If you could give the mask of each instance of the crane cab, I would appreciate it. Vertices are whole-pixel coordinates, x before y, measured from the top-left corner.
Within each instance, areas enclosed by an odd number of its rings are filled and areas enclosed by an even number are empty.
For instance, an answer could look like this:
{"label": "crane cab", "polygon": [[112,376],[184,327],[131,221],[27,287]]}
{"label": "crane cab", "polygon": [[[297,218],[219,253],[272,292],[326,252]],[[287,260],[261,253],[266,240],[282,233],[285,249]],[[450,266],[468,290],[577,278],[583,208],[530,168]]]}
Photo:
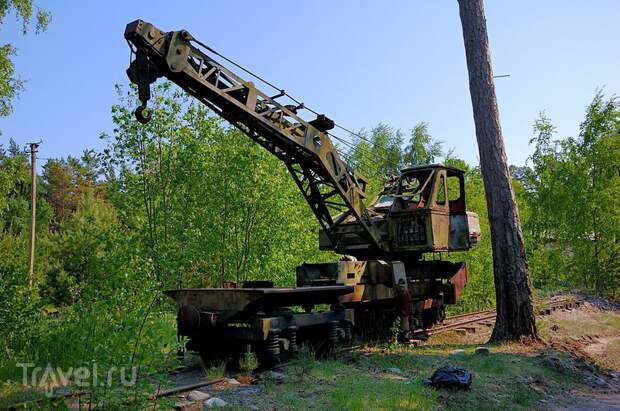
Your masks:
{"label": "crane cab", "polygon": [[[413,167],[403,169],[399,178],[391,187],[386,187],[384,196],[393,197],[386,215],[387,228],[391,249],[395,251],[410,251],[429,252],[466,250],[479,241],[480,232],[477,214],[466,211],[465,195],[464,172],[457,168],[441,164]],[[375,208],[380,207],[387,202],[380,197]]]}
{"label": "crane cab", "polygon": [[[393,177],[387,181],[381,193],[368,207],[370,217],[381,232],[382,248],[388,253],[378,253],[375,258],[384,258],[388,256],[417,255],[427,252],[458,251],[467,250],[479,242],[480,231],[477,213],[467,212],[465,194],[464,171],[454,167],[441,164],[424,165],[402,169],[400,176]],[[362,258],[369,254],[373,254],[361,228],[356,226],[355,220],[348,218],[331,234],[338,239],[335,245],[324,232],[320,237],[320,245],[322,249],[330,249],[343,254],[349,254]]]}

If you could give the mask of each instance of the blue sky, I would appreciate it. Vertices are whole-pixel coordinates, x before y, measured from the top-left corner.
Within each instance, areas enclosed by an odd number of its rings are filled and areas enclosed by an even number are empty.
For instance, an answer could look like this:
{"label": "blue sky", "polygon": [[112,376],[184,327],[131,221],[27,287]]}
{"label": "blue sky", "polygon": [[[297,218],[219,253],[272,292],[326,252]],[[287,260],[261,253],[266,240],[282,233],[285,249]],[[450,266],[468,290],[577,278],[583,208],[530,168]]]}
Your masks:
{"label": "blue sky", "polygon": [[[42,138],[41,157],[79,155],[85,148],[101,148],[100,133],[111,130],[110,108],[116,99],[114,83],[127,83],[125,72],[130,53],[122,35],[126,24],[138,18],[152,22],[164,31],[187,28],[195,37],[280,86],[316,110],[355,130],[373,128],[379,121],[406,131],[422,120],[430,124],[430,132],[470,163],[478,160],[457,0],[427,1],[416,0],[382,1],[225,1],[215,0],[196,2],[144,1],[114,1],[96,2],[65,0],[37,2],[54,16],[46,34],[21,36],[17,20],[10,15],[0,30],[0,43],[11,42],[20,50],[14,64],[27,85],[11,117],[0,119],[0,143],[5,144],[11,136],[20,144]],[[585,108],[599,86],[609,95],[620,92],[620,0],[523,0],[519,1],[487,0],[486,11],[495,74],[511,74],[496,81],[502,124],[510,163],[523,165],[531,151],[528,145],[534,119],[542,109],[551,117],[562,137],[576,135]]]}

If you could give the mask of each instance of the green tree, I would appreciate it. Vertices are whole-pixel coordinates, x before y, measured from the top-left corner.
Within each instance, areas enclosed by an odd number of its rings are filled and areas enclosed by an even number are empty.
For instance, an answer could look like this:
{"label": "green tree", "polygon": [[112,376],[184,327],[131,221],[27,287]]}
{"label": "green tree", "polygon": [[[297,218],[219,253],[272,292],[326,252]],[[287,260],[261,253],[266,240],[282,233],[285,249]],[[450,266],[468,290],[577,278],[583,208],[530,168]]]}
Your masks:
{"label": "green tree", "polygon": [[120,89],[121,102],[113,107],[113,118],[116,125],[115,134],[103,137],[109,142],[104,157],[107,164],[117,169],[116,192],[112,197],[126,225],[138,231],[144,240],[144,250],[152,261],[161,283],[168,286],[221,285],[223,281],[241,281],[257,277],[271,279],[280,284],[293,284],[296,265],[305,260],[311,261],[321,257],[318,251],[318,225],[282,163],[238,131],[224,128],[220,120],[212,116],[201,106],[189,103],[184,95],[173,91],[167,82],[155,88],[154,120],[146,125],[138,125],[132,113],[136,103],[133,91]]}
{"label": "green tree", "polygon": [[443,154],[442,142],[434,139],[428,131],[428,123],[424,122],[419,122],[410,132],[410,139],[405,151],[404,162],[409,165],[422,165],[434,163],[436,159],[442,156]]}
{"label": "green tree", "polygon": [[395,130],[385,124],[381,123],[372,129],[370,139],[372,143],[371,150],[376,162],[376,172],[380,175],[384,176],[398,174],[402,165],[403,159],[403,152],[402,148],[403,142],[403,136],[401,130]]}
{"label": "green tree", "polygon": [[539,246],[533,250],[535,278],[539,284],[582,287],[600,292],[617,293],[620,275],[620,247],[617,240],[620,236],[620,213],[616,204],[620,194],[620,177],[618,173],[620,154],[620,111],[616,98],[605,99],[602,92],[598,92],[587,109],[585,120],[581,123],[579,137],[554,141],[555,128],[543,112],[534,125],[535,135],[531,142],[536,148],[532,156],[533,170],[527,182],[531,186],[530,205],[532,217],[527,229],[532,232],[533,242]]}
{"label": "green tree", "polygon": [[380,123],[370,131],[370,133],[363,131],[358,135],[346,158],[350,164],[354,168],[369,180],[369,185],[366,190],[368,199],[371,200],[382,190],[384,183],[388,177],[399,174],[403,164],[404,153],[403,148],[404,139],[401,131],[393,129],[385,124]]}
{"label": "green tree", "polygon": [[44,296],[56,305],[72,304],[80,300],[84,289],[97,284],[101,285],[110,277],[117,276],[124,272],[124,268],[113,263],[116,259],[121,258],[120,254],[131,251],[124,248],[122,244],[127,244],[129,239],[119,222],[116,211],[109,202],[95,195],[95,190],[91,188],[82,192],[77,200],[76,209],[59,222],[57,232],[50,234],[50,266],[46,272]]}
{"label": "green tree", "polygon": [[78,209],[78,205],[86,193],[95,195],[100,198],[106,198],[104,176],[98,157],[92,150],[86,150],[80,159],[70,156],[65,159],[50,159],[44,164],[42,176],[44,184],[44,197],[50,204],[54,211],[54,228],[57,228],[60,223]]}
{"label": "green tree", "polygon": [[[23,81],[16,75],[14,65],[12,59],[16,52],[15,48],[10,42],[0,46],[0,117],[11,115],[12,109],[12,102],[19,94],[23,87]],[[29,31],[30,24],[33,19],[36,23],[36,33],[46,30],[48,25],[51,20],[51,14],[36,7],[32,0],[0,0],[0,27],[4,22],[5,18],[11,13],[15,13],[16,17],[22,22],[22,33],[25,34]]]}
{"label": "green tree", "polygon": [[[27,280],[29,228],[30,214],[29,210],[30,198],[30,170],[28,158],[16,143],[11,140],[7,151],[0,147],[0,301],[0,340],[3,344],[0,348],[7,356],[26,345],[39,316],[40,300],[38,293],[29,287]],[[37,237],[45,244],[52,212],[48,204],[42,198],[37,209]],[[35,278],[38,286],[48,263],[46,247],[38,247],[37,252],[38,263],[35,267]]]}
{"label": "green tree", "polygon": [[[468,269],[468,283],[464,290],[460,304],[455,310],[460,311],[471,311],[487,309],[495,305],[495,292],[493,280],[493,265],[489,220],[483,217],[487,215],[487,205],[482,177],[479,167],[470,168],[465,175],[465,184],[466,206],[468,211],[476,212],[480,217],[481,240],[479,244],[467,252],[457,253],[451,257],[456,261],[466,261]],[[460,166],[462,162],[454,161]]]}

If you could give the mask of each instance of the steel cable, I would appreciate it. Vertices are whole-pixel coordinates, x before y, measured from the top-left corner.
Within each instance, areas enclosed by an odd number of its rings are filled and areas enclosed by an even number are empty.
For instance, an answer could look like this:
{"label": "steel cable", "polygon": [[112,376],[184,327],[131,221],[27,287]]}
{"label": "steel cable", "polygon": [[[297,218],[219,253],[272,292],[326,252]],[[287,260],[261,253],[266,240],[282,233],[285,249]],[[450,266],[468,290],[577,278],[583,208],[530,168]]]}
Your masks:
{"label": "steel cable", "polygon": [[[231,64],[258,80],[262,82],[288,98],[302,108],[318,116],[320,113],[309,107],[308,107],[302,102],[286,92],[284,89],[280,88],[274,84],[222,54],[216,50],[200,41],[194,38],[192,41]],[[400,165],[389,162],[376,156],[378,155],[362,147],[356,146],[353,143],[347,142],[347,144],[343,138],[335,136],[334,134],[327,132],[328,135],[350,146],[351,148],[364,150],[378,162],[385,162],[390,166],[399,169]],[[334,126],[356,137],[372,146],[373,142],[360,134],[353,131],[335,122]]]}

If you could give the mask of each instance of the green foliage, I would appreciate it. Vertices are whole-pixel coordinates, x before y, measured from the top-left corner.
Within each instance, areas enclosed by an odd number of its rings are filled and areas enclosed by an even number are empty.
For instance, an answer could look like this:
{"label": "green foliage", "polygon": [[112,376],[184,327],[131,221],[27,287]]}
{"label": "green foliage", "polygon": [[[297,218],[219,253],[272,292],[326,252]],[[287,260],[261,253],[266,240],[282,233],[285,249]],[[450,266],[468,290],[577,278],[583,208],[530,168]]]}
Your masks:
{"label": "green foliage", "polygon": [[532,158],[532,171],[525,178],[530,191],[528,197],[531,219],[526,227],[532,238],[529,245],[535,282],[538,286],[551,285],[584,288],[617,296],[620,285],[620,214],[617,204],[620,193],[620,112],[616,98],[606,99],[600,91],[586,110],[586,120],[581,124],[579,137],[553,141],[556,129],[543,112],[534,124],[535,135],[531,142],[535,148]]}
{"label": "green foliage", "polygon": [[240,361],[240,368],[246,375],[250,375],[254,370],[258,368],[259,362],[258,364],[258,359],[255,353],[251,351],[249,344],[247,350],[244,354],[243,357]]}
{"label": "green foliage", "polygon": [[34,14],[36,25],[36,32],[38,33],[47,29],[48,26],[51,21],[51,15],[50,13],[35,6],[33,0],[0,0],[0,24],[2,24],[7,14],[14,12],[16,16],[22,23],[22,33],[25,34],[28,32],[30,23]]}
{"label": "green foliage", "polygon": [[403,164],[403,158],[404,154],[402,147],[404,140],[403,133],[399,130],[395,130],[388,126],[382,123],[373,128],[370,133],[362,131],[348,154],[352,165],[367,178],[369,179],[369,186],[367,189],[368,198],[372,198],[380,192],[383,187],[384,180],[389,176],[399,174],[401,168]]}
{"label": "green foliage", "polygon": [[442,143],[434,139],[428,132],[428,123],[420,122],[410,132],[410,138],[408,144],[404,147],[405,142],[403,132],[392,128],[382,123],[373,128],[370,133],[361,132],[347,155],[354,167],[369,179],[368,198],[372,198],[380,192],[387,177],[400,174],[401,169],[408,166],[433,163],[443,155]]}
{"label": "green foliage", "polygon": [[460,304],[451,310],[459,312],[475,311],[493,307],[495,303],[495,291],[493,277],[493,265],[489,223],[487,217],[487,210],[486,199],[481,172],[479,168],[473,168],[466,173],[465,188],[467,210],[478,213],[481,232],[481,242],[468,252],[454,253],[449,257],[453,261],[466,261],[468,270],[468,283],[462,295]]}
{"label": "green foliage", "polygon": [[411,131],[410,136],[410,140],[403,157],[406,164],[413,165],[424,165],[434,163],[436,159],[443,155],[442,141],[435,141],[428,131],[428,123],[420,122]]}
{"label": "green foliage", "polygon": [[[108,182],[100,178],[98,165],[87,152],[81,159],[51,160],[46,164],[38,186],[37,229],[37,246],[34,287],[28,287],[27,272],[30,184],[28,160],[12,142],[8,150],[0,150],[0,278],[0,297],[3,302],[0,306],[0,380],[21,381],[21,370],[16,363],[30,363],[44,367],[48,364],[66,369],[97,364],[102,381],[111,367],[139,366],[138,373],[150,373],[167,365],[166,355],[174,344],[175,336],[173,306],[161,301],[161,289],[154,277],[152,263],[135,252],[139,242],[121,222],[115,209],[107,198]],[[68,187],[70,196],[56,195]]]}
{"label": "green foliage", "polygon": [[203,107],[188,103],[177,93],[172,92],[165,82],[156,89],[155,121],[145,126],[138,126],[131,113],[136,104],[131,90],[123,91],[123,103],[113,107],[113,117],[117,126],[113,136],[104,136],[109,145],[104,158],[106,164],[119,170],[115,183],[119,191],[112,197],[125,223],[139,232],[147,247],[146,251],[154,263],[157,275],[165,285],[220,285],[225,281],[241,281],[263,277],[267,271],[276,283],[293,285],[295,266],[302,261],[320,258],[317,245],[318,227],[298,190],[280,162],[238,131],[224,128],[219,120],[208,114]]}
{"label": "green foliage", "polygon": [[226,373],[226,363],[223,361],[210,366],[209,368],[203,369],[203,373],[207,381],[219,379],[225,377]]}
{"label": "green foliage", "polygon": [[53,303],[59,305],[74,303],[80,300],[81,293],[85,285],[99,283],[109,276],[120,271],[126,263],[123,246],[129,242],[118,222],[116,212],[108,202],[97,198],[91,193],[86,192],[79,201],[77,211],[61,223],[59,232],[50,234],[50,240],[55,244],[50,257],[54,263],[47,273],[44,295],[48,296]]}
{"label": "green foliage", "polygon": [[[19,94],[23,89],[23,81],[16,77],[14,65],[11,59],[15,54],[16,50],[10,43],[0,45],[0,117],[11,115],[12,109],[12,102]],[[16,16],[22,23],[22,33],[25,34],[29,31],[29,26],[34,14],[36,25],[36,33],[46,30],[51,20],[51,14],[41,9],[37,8],[32,0],[0,0],[0,27],[6,16],[12,12],[14,12]]]}
{"label": "green foliage", "polygon": [[15,72],[14,65],[11,59],[16,53],[15,48],[9,44],[6,44],[0,47],[0,116],[5,117],[12,113],[12,101],[23,89],[23,82],[15,77]]}

